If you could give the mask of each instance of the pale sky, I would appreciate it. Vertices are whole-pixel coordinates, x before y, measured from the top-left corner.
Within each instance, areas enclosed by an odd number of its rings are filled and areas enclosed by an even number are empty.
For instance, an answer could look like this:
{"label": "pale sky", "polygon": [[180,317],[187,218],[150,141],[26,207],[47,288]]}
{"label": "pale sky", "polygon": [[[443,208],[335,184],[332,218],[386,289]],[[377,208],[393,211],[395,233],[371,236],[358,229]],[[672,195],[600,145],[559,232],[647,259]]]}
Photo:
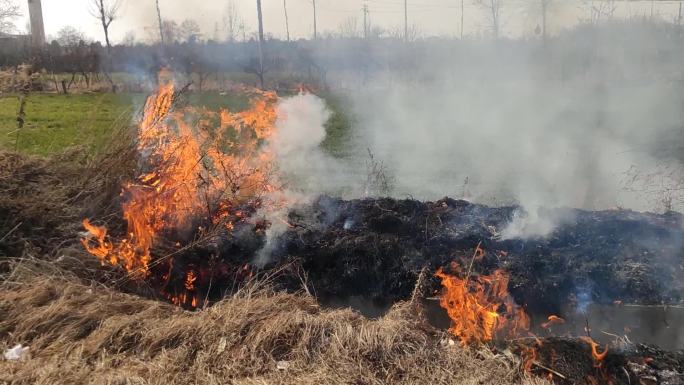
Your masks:
{"label": "pale sky", "polygon": [[[403,28],[403,0],[316,0],[318,12],[317,22],[319,33],[338,32],[341,25],[351,18],[357,18],[358,29],[362,29],[363,20],[362,6],[367,3],[372,24],[391,31]],[[461,17],[460,0],[409,0],[409,25],[413,25],[423,35],[455,36],[459,34]],[[92,0],[42,0],[46,34],[54,36],[60,28],[70,25],[82,31],[91,39],[103,40],[102,31],[97,21],[89,12],[89,5]],[[213,38],[217,26],[221,28],[221,22],[229,0],[160,0],[163,18],[168,18],[180,22],[187,18],[199,21],[205,38]],[[111,34],[114,42],[120,41],[131,30],[139,41],[150,36],[150,28],[156,24],[155,0],[124,0],[120,18],[111,25]],[[531,35],[539,22],[538,0],[503,0],[502,21],[502,34],[512,36]],[[313,15],[311,0],[287,0],[291,38],[307,38],[312,35]],[[549,31],[573,25],[579,18],[588,18],[586,0],[556,0],[552,14],[549,18]],[[284,38],[285,28],[283,0],[262,0],[265,33]],[[485,33],[488,29],[486,14],[470,0],[465,0],[465,34],[471,36]],[[651,16],[651,0],[620,3],[615,17]],[[245,20],[248,34],[256,29],[256,0],[232,0]],[[654,1],[654,15],[671,21],[678,13],[678,1]],[[28,12],[25,0],[17,0],[24,9],[24,17],[16,22],[19,30],[25,30]]]}

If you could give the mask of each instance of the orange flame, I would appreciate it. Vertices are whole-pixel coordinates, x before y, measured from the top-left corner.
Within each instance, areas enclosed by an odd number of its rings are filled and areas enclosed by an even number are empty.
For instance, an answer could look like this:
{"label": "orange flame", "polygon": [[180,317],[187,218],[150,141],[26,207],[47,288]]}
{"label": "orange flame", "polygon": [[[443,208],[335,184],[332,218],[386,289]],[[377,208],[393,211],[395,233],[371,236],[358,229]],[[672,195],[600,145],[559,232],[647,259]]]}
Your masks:
{"label": "orange flame", "polygon": [[[174,110],[174,100],[177,96],[172,83],[163,85],[147,99],[138,128],[137,149],[143,163],[143,170],[134,181],[123,184],[123,217],[127,224],[126,236],[118,241],[109,240],[106,228],[94,226],[87,219],[82,222],[89,234],[82,242],[87,251],[105,263],[122,266],[127,272],[134,272],[141,277],[148,276],[153,258],[153,249],[161,236],[181,247],[181,235],[191,229],[193,234],[200,235],[208,229],[202,227],[190,229],[199,219],[204,220],[205,226],[222,226],[231,231],[235,220],[243,219],[232,214],[239,205],[248,204],[256,207],[261,196],[276,189],[271,180],[272,156],[263,142],[273,135],[277,115],[275,107],[277,96],[273,93],[257,91],[250,110],[234,114],[225,110],[216,112],[190,107]],[[186,274],[185,288],[188,293],[193,292],[197,273],[189,270]],[[171,299],[173,303],[197,305],[196,297],[190,298],[187,293]]]}
{"label": "orange flame", "polygon": [[547,318],[548,322],[543,323],[542,322],[541,327],[545,329],[550,329],[552,325],[563,324],[566,323],[564,319],[555,315],[551,315]]}
{"label": "orange flame", "polygon": [[607,346],[603,352],[598,351],[599,344],[597,343],[590,337],[583,336],[579,338],[591,346],[592,353],[592,357],[596,363],[596,366],[599,367],[607,355],[609,350],[608,350]]}
{"label": "orange flame", "polygon": [[508,330],[509,335],[516,335],[519,331],[529,329],[529,319],[523,310],[516,305],[508,292],[509,275],[502,270],[496,270],[490,275],[483,275],[472,277],[458,278],[462,273],[460,266],[452,262],[453,275],[445,274],[441,268],[434,274],[440,278],[444,291],[440,299],[440,304],[447,312],[451,320],[450,332],[459,339],[462,345],[480,344],[493,340],[498,332]]}

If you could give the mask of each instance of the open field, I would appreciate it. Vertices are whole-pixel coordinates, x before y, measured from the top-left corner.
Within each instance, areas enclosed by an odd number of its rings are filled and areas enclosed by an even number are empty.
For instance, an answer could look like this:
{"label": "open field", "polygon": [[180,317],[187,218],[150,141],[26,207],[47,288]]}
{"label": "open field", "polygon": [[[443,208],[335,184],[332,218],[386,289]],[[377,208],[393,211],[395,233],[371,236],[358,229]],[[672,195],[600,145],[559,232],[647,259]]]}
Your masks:
{"label": "open field", "polygon": [[[66,95],[39,93],[31,93],[27,100],[25,126],[18,132],[16,119],[19,106],[19,95],[7,94],[0,96],[0,150],[16,150],[23,153],[43,156],[58,153],[69,147],[84,146],[96,152],[106,146],[111,133],[132,123],[135,115],[139,111],[147,95],[138,93],[113,94],[109,93],[93,93]],[[341,98],[331,94],[322,95],[328,102],[332,115],[327,125],[328,135],[322,146],[332,154],[340,156],[345,155],[345,145],[348,140],[352,122],[343,112],[344,106]],[[223,108],[233,111],[240,111],[249,107],[249,99],[246,95],[231,93],[221,95],[217,92],[188,93],[188,104],[215,110]]]}
{"label": "open field", "polygon": [[15,95],[7,95],[0,98],[0,148],[7,150],[16,149],[21,152],[38,155],[46,155],[59,152],[68,147],[80,145],[97,149],[104,145],[101,139],[108,131],[112,130],[118,125],[124,125],[129,122],[133,113],[133,103],[142,101],[142,95],[125,94],[121,95],[106,94],[57,95],[49,94],[31,94],[26,101],[26,117],[24,127],[18,132],[16,118],[19,107],[19,98]]}

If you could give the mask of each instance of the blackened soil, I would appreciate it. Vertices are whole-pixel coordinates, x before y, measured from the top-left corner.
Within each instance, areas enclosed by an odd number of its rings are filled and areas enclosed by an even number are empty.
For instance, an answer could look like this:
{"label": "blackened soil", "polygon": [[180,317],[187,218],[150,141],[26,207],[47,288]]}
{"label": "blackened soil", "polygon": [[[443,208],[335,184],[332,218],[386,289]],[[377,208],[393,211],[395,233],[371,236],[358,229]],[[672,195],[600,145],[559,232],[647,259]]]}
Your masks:
{"label": "blackened soil", "polygon": [[[309,286],[323,302],[362,297],[382,307],[409,297],[414,289],[418,273],[425,267],[431,276],[438,267],[448,267],[452,260],[468,267],[478,243],[486,255],[474,263],[473,273],[488,273],[501,267],[511,274],[509,289],[516,301],[531,314],[560,314],[581,311],[591,303],[674,304],[681,302],[684,291],[684,221],[681,214],[672,213],[664,215],[646,214],[623,210],[593,212],[567,209],[542,211],[540,217],[558,224],[548,236],[504,239],[502,234],[515,215],[516,207],[493,208],[446,198],[436,202],[422,202],[414,200],[368,199],[347,201],[323,196],[311,205],[293,210],[288,219],[293,227],[281,236],[273,253],[273,265],[298,260],[307,276]],[[439,290],[439,282],[433,277],[426,287],[425,295],[430,295]],[[301,287],[301,279],[289,283]]]}

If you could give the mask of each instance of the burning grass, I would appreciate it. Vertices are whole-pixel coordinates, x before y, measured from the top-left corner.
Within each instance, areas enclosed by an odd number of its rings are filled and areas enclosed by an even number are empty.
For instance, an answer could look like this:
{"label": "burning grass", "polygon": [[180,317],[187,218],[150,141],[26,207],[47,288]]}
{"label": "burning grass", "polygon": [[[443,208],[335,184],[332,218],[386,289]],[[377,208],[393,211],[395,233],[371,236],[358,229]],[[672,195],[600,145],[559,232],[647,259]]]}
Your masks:
{"label": "burning grass", "polygon": [[313,297],[272,291],[268,286],[254,283],[210,308],[194,312],[187,312],[178,307],[129,295],[86,281],[37,261],[23,260],[5,279],[0,292],[0,349],[20,342],[30,347],[30,357],[24,360],[0,362],[3,381],[15,384],[68,383],[115,384],[119,383],[164,384],[191,381],[198,384],[232,383],[237,384],[277,383],[282,384],[435,384],[444,383],[473,384],[540,384],[544,381],[522,379],[517,359],[509,355],[495,355],[486,351],[471,351],[439,342],[445,336],[422,324],[412,303],[400,303],[381,319],[369,320],[350,310],[323,310]]}
{"label": "burning grass", "polygon": [[[567,225],[548,240],[501,240],[496,234],[509,222],[513,208],[489,208],[446,198],[438,202],[384,199],[345,201],[325,197],[292,210],[281,219],[287,226],[268,265],[261,268],[247,266],[263,246],[268,220],[249,219],[266,206],[264,194],[276,191],[267,139],[274,131],[276,96],[258,92],[249,110],[238,113],[175,106],[177,94],[169,84],[150,97],[137,128],[137,137],[119,136],[108,152],[94,157],[76,150],[48,160],[2,153],[0,209],[6,218],[0,223],[1,251],[20,259],[4,259],[0,300],[0,349],[22,344],[30,346],[31,358],[0,364],[6,382],[17,383],[197,383],[521,383],[529,372],[548,376],[561,383],[592,383],[593,379],[631,383],[654,374],[662,378],[684,367],[684,360],[661,352],[670,365],[661,370],[646,361],[643,345],[609,350],[590,339],[521,338],[531,328],[526,310],[574,312],[553,305],[573,298],[575,285],[558,286],[558,277],[579,281],[606,277],[598,282],[635,282],[632,276],[614,276],[604,267],[645,258],[648,253],[633,254],[628,240],[655,234],[659,242],[681,237],[681,218],[618,212],[576,213],[577,223]],[[452,339],[428,323],[422,296],[438,282],[435,276],[423,286],[417,272],[436,271],[443,287],[441,302],[450,317]],[[350,310],[320,309],[317,300],[340,299],[347,295],[391,301],[392,308],[379,319],[369,320]],[[670,294],[637,285],[634,298],[649,300]],[[547,312],[541,327],[549,332],[566,321]],[[128,295],[124,291],[167,300],[178,306]],[[78,227],[82,218],[96,218],[97,224],[85,220],[86,234]],[[676,258],[679,254],[660,248],[657,254]],[[543,260],[546,272],[536,265]],[[648,259],[653,266],[663,261]],[[194,313],[182,308],[200,308]]]}
{"label": "burning grass", "polygon": [[[195,309],[205,297],[195,289],[195,281],[210,286],[220,266],[208,266],[219,251],[203,253],[196,263],[188,263],[175,257],[194,245],[220,244],[220,234],[233,231],[236,225],[247,217],[246,212],[255,212],[265,201],[262,197],[277,190],[271,176],[273,154],[266,143],[274,131],[277,96],[273,93],[256,91],[250,109],[237,114],[223,109],[217,112],[189,107],[177,107],[177,101],[184,94],[169,83],[162,86],[147,100],[137,130],[136,144],[137,154],[141,166],[135,180],[124,183],[121,195],[123,216],[127,224],[126,232],[120,238],[108,236],[106,227],[93,225],[87,218],[82,222],[89,235],[81,241],[86,250],[104,263],[122,267],[133,276],[157,286],[163,295],[176,304]],[[234,267],[224,265],[226,271]]]}

